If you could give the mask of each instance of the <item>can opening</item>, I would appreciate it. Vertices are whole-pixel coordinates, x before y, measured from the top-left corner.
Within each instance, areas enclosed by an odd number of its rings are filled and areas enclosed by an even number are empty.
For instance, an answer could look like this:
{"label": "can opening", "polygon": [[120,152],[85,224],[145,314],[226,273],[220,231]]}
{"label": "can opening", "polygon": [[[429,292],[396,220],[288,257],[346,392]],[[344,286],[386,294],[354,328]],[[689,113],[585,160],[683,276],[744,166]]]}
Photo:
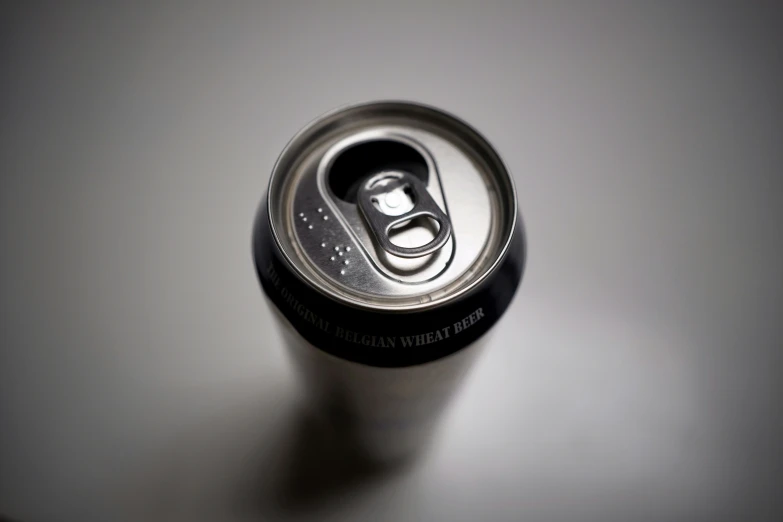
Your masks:
{"label": "can opening", "polygon": [[345,202],[356,204],[359,186],[369,176],[385,171],[402,171],[412,174],[426,184],[429,176],[426,160],[419,152],[409,145],[393,140],[384,139],[364,142],[352,146],[342,151],[332,164],[327,175],[329,187],[334,195]]}

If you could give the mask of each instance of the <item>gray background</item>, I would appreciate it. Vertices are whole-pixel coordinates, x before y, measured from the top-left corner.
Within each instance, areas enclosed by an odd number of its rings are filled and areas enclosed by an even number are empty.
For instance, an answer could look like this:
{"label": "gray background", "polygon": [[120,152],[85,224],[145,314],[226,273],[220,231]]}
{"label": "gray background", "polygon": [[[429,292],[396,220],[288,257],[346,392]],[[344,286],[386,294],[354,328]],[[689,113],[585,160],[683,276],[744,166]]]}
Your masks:
{"label": "gray background", "polygon": [[[773,4],[574,2],[552,3],[241,3],[101,5],[6,3],[2,17],[0,238],[1,242],[0,513],[23,520],[235,520],[478,521],[780,520],[781,437],[782,251],[783,137],[780,12]],[[466,118],[494,143],[514,174],[529,236],[530,259],[522,289],[450,413],[438,445],[422,461],[393,475],[365,476],[334,469],[338,459],[322,455],[300,412],[298,389],[251,265],[250,226],[275,158],[290,137],[310,119],[338,105],[380,98],[404,98],[434,104]]]}

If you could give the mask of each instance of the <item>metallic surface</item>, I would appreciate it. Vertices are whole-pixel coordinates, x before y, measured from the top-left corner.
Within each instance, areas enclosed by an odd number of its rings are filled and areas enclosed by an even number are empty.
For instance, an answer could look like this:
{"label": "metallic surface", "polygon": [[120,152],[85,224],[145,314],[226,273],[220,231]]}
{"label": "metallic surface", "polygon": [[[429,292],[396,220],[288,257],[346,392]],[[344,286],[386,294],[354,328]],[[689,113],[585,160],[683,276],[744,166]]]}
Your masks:
{"label": "metallic surface", "polygon": [[[0,20],[0,477],[0,513],[16,521],[429,522],[777,522],[783,518],[781,452],[783,257],[783,137],[780,3],[672,1],[418,2],[195,2],[5,2]],[[418,100],[458,112],[498,148],[513,175],[533,248],[520,294],[467,379],[428,457],[402,473],[380,477],[351,470],[311,428],[296,407],[299,392],[271,311],[259,291],[248,247],[250,224],[275,159],[293,132],[323,108],[387,97]]]}
{"label": "metallic surface", "polygon": [[396,465],[407,460],[423,457],[423,453],[431,446],[434,436],[443,423],[442,418],[477,358],[490,342],[492,331],[467,347],[445,358],[427,364],[401,368],[378,368],[350,362],[333,356],[308,343],[291,327],[290,323],[275,310],[282,337],[307,395],[307,410],[318,419],[322,426],[350,444],[352,453],[376,465]]}
{"label": "metallic surface", "polygon": [[[406,283],[415,283],[425,281],[441,274],[452,261],[454,252],[452,239],[437,252],[427,259],[410,260],[388,255],[383,251],[376,249],[370,236],[367,232],[365,223],[355,206],[334,198],[329,198],[336,212],[345,219],[347,225],[360,240],[374,268],[386,274],[387,277]],[[337,154],[352,146],[373,140],[394,138],[397,143],[402,143],[417,150],[426,163],[429,176],[427,185],[431,195],[442,208],[446,206],[438,170],[426,148],[419,145],[418,140],[410,140],[394,130],[410,133],[411,129],[392,129],[384,131],[364,131],[341,140],[325,153],[318,170],[319,190],[322,194],[328,192],[324,183],[326,172]],[[375,277],[369,277],[368,281],[373,282]]]}
{"label": "metallic surface", "polygon": [[[402,258],[418,258],[430,255],[440,250],[451,237],[451,226],[449,216],[437,206],[429,195],[426,186],[417,178],[405,172],[383,172],[366,180],[359,190],[358,205],[371,231],[385,253]],[[412,246],[402,246],[395,244],[391,238],[393,228],[401,228],[417,218],[427,218],[433,220],[437,226],[435,237],[422,245]],[[400,200],[406,197],[409,198],[411,208],[402,213],[397,211]]]}
{"label": "metallic surface", "polygon": [[[415,306],[432,307],[461,295],[478,285],[503,256],[517,226],[517,208],[513,184],[501,159],[477,131],[455,117],[425,105],[400,102],[362,104],[331,112],[313,122],[294,137],[279,157],[271,178],[268,195],[270,218],[280,248],[302,278],[335,298],[374,308],[405,309]],[[330,167],[338,156],[351,146],[377,140],[393,140],[415,148],[426,161],[429,174],[427,190],[437,205],[448,212],[452,235],[443,247],[429,257],[410,260],[389,253],[377,247],[357,205],[341,201],[327,187]]]}
{"label": "metallic surface", "polygon": [[[519,283],[504,274],[523,272],[525,251],[506,255],[512,244],[524,244],[524,230],[518,220],[513,183],[494,149],[467,124],[433,107],[395,101],[360,104],[327,113],[298,133],[281,154],[262,199],[253,230],[253,251],[260,284],[276,313],[309,399],[308,409],[341,439],[352,441],[356,453],[377,464],[396,464],[417,454],[428,444],[448,403],[473,361],[484,334],[507,308],[508,300],[499,302],[498,294]],[[365,315],[352,306],[342,308],[341,293],[321,301],[321,293],[329,294],[330,286],[341,288],[364,308],[395,308],[396,314]],[[430,229],[415,218],[433,219],[436,229],[420,245],[410,244],[412,232]],[[476,288],[472,300],[462,300],[458,309],[443,305],[470,288]],[[426,358],[425,346],[437,343],[453,346]],[[349,355],[335,347],[346,343],[361,344],[360,353]],[[430,303],[429,312],[409,309],[401,304]],[[468,339],[463,332],[481,317],[483,321]],[[301,282],[292,270],[297,265],[305,269]],[[491,271],[501,263],[512,269]],[[406,231],[393,238],[395,226]],[[281,236],[279,232],[291,230],[295,233]],[[405,279],[395,276],[404,269]]]}

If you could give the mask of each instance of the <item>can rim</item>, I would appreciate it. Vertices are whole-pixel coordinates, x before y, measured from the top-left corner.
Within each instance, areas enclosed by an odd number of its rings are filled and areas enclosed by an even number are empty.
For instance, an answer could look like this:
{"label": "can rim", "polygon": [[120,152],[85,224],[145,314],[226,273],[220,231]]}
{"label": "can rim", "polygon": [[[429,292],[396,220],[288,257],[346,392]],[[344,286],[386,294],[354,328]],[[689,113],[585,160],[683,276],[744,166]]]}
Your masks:
{"label": "can rim", "polygon": [[[277,250],[289,269],[309,287],[326,297],[359,309],[395,313],[404,313],[421,310],[433,309],[456,300],[472,291],[490,276],[504,260],[517,231],[518,213],[518,203],[515,183],[504,160],[481,132],[461,118],[448,111],[435,106],[415,101],[400,99],[384,99],[345,104],[327,111],[312,119],[290,138],[276,159],[267,185],[266,204],[267,218]],[[418,107],[423,109],[440,113],[453,120],[475,134],[490,147],[506,174],[512,193],[511,225],[508,234],[492,264],[477,278],[464,287],[444,298],[424,303],[410,304],[403,307],[388,306],[366,303],[346,297],[320,285],[300,269],[290,258],[279,238],[279,232],[276,228],[271,209],[272,186],[279,173],[280,163],[297,141],[321,121],[331,116],[350,109],[359,109],[366,106],[389,105],[400,104]],[[526,245],[526,239],[523,232],[522,242]]]}

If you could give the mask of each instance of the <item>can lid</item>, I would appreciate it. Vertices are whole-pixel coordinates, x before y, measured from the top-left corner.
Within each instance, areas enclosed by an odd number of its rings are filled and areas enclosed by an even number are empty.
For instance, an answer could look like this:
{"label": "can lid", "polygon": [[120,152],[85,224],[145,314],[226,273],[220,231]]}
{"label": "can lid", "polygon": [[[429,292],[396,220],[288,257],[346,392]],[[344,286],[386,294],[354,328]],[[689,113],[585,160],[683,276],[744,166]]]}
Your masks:
{"label": "can lid", "polygon": [[[355,316],[359,311],[388,320],[389,314],[421,318],[424,311],[440,311],[483,288],[514,247],[521,251],[512,255],[517,276],[510,289],[512,296],[521,275],[525,249],[513,183],[500,157],[483,137],[463,121],[438,109],[418,104],[391,101],[362,104],[334,111],[314,121],[293,138],[277,161],[270,180],[267,199],[259,218],[268,230],[255,231],[257,246],[260,236],[270,236],[265,248],[273,248],[280,265],[273,279],[289,276],[305,295],[323,300],[326,308],[345,307]],[[264,267],[257,266],[263,284]],[[261,261],[256,247],[256,264]]]}

